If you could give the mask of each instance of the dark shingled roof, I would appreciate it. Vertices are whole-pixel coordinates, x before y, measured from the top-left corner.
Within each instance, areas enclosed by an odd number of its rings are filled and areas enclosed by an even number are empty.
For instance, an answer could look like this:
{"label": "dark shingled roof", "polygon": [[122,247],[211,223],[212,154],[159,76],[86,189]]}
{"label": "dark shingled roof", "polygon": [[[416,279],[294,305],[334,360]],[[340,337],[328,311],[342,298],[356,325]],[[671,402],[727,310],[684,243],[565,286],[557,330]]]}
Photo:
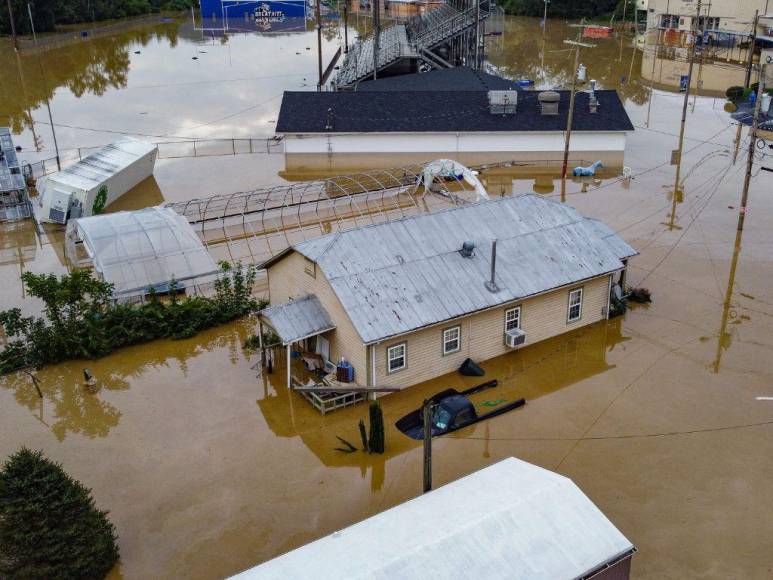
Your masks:
{"label": "dark shingled roof", "polygon": [[514,81],[493,75],[464,66],[447,69],[437,69],[428,72],[389,77],[362,82],[357,85],[355,90],[360,92],[409,91],[481,91],[514,89],[521,90]]}
{"label": "dark shingled roof", "polygon": [[[426,91],[396,90],[391,91],[337,92],[285,92],[276,128],[278,134],[303,133],[466,132],[507,132],[516,131],[533,132],[564,131],[567,124],[569,91],[560,91],[559,116],[541,116],[537,91],[519,91],[516,115],[496,115],[489,112],[487,91],[483,90],[471,91]],[[587,92],[578,92],[576,98],[573,131],[634,131],[633,126],[615,90],[595,91],[599,104],[598,114],[589,113]]]}

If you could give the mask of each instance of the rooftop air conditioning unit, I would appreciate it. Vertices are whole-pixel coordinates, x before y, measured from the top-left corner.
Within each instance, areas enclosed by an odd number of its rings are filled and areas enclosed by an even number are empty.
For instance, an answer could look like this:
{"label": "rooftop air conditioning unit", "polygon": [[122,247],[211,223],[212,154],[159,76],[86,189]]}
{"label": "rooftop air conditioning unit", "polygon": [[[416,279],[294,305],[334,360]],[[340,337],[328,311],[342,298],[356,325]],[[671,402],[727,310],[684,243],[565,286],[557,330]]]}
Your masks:
{"label": "rooftop air conditioning unit", "polygon": [[524,331],[520,329],[513,329],[505,332],[505,343],[507,347],[512,348],[516,348],[524,344],[526,340],[526,335]]}
{"label": "rooftop air conditioning unit", "polygon": [[516,113],[517,107],[518,92],[515,90],[490,90],[488,93],[489,109],[491,114],[499,114],[504,115]]}

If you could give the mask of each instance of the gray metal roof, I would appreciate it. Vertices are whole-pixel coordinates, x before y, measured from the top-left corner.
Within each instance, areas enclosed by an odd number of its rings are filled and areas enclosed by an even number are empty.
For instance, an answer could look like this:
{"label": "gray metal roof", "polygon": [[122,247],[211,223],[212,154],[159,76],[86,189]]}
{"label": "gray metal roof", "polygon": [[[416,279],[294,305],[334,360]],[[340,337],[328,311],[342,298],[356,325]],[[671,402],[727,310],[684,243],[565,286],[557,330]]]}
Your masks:
{"label": "gray metal roof", "polygon": [[335,327],[328,314],[315,295],[309,295],[303,298],[267,308],[261,311],[260,316],[265,319],[281,339],[284,345],[334,329]]}
{"label": "gray metal roof", "polygon": [[0,162],[0,193],[24,190],[26,186],[25,180],[22,174],[9,128],[0,127],[0,151],[2,151]]}
{"label": "gray metal roof", "polygon": [[[531,193],[503,198],[328,235],[296,245],[293,249],[318,263],[365,344],[376,342],[434,324],[616,271],[624,267],[621,260],[637,254],[635,250],[602,223],[585,217],[570,206]],[[498,239],[496,282],[500,290],[493,294],[483,285],[490,277],[491,240]],[[475,241],[477,247],[474,258],[463,258],[458,251],[465,240]]]}
{"label": "gray metal roof", "polygon": [[235,577],[240,580],[313,578],[317,580],[358,579],[380,580],[441,578],[451,580],[474,578],[493,580],[546,580],[584,578],[633,554],[636,548],[570,479],[515,458],[509,458],[248,570]]}

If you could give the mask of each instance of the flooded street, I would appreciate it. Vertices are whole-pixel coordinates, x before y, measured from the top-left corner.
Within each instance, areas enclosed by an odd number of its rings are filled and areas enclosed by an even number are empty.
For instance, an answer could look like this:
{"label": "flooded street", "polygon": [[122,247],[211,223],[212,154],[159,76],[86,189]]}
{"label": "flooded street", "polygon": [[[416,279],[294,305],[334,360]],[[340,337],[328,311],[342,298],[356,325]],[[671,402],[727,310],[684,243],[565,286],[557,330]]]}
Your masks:
{"label": "flooded street", "polygon": [[[745,143],[733,164],[735,128],[716,95],[729,79],[710,84],[711,68],[703,69],[706,90],[688,110],[683,168],[684,192],[674,198],[670,154],[677,146],[682,97],[665,76],[652,78],[652,52],[636,50],[633,36],[594,40],[597,46],[582,53],[590,75],[604,88],[617,88],[636,129],[628,138],[625,162],[635,177],[569,181],[565,202],[605,222],[641,253],[629,266],[629,283],[652,290],[652,305],[634,305],[625,316],[537,344],[482,365],[502,386],[482,394],[478,404],[526,397],[526,407],[434,440],[433,458],[436,487],[512,455],[570,477],[640,550],[633,560],[634,578],[770,578],[773,574],[771,481],[773,477],[773,401],[756,399],[773,396],[773,237],[773,179],[763,172],[753,178],[745,230],[737,236],[738,207],[745,167]],[[112,578],[217,578],[237,572],[421,494],[422,445],[398,433],[393,423],[442,388],[474,386],[476,380],[452,374],[383,398],[387,452],[382,456],[338,453],[336,435],[358,442],[357,421],[368,414],[364,404],[320,416],[299,394],[286,391],[283,373],[256,377],[257,354],[243,351],[242,341],[252,330],[249,320],[204,331],[194,338],[129,347],[100,360],[53,365],[40,370],[42,401],[26,374],[0,377],[0,458],[24,446],[43,450],[89,488],[117,526],[122,559]],[[34,148],[30,113],[44,148],[29,160],[53,156],[45,99],[48,94],[61,149],[103,145],[124,132],[161,141],[188,138],[264,138],[272,136],[283,90],[315,89],[315,34],[264,36],[250,34],[206,41],[183,19],[16,57],[6,44],[0,53],[0,126],[9,118],[23,157]],[[136,207],[283,182],[281,153],[159,159],[154,176],[124,206]],[[578,29],[551,20],[544,42],[537,19],[508,18],[489,60],[502,76],[533,79],[540,89],[569,83],[573,58],[562,42]],[[30,221],[0,227],[1,305],[35,312],[40,306],[25,298],[18,277],[21,271],[65,273],[60,231],[38,236]],[[551,172],[527,175],[499,170],[483,175],[492,194],[533,191],[561,200],[561,184]],[[100,390],[92,395],[81,385],[84,365],[99,379]],[[337,29],[329,29],[323,50],[329,58],[339,45]]]}

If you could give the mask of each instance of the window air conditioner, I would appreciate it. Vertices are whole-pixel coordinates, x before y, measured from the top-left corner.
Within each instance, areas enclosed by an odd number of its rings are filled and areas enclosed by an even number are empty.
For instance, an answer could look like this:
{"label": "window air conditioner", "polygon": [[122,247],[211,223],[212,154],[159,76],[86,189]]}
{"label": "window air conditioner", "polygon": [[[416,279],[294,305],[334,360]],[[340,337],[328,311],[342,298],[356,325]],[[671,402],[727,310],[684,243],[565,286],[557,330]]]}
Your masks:
{"label": "window air conditioner", "polygon": [[505,343],[507,347],[512,348],[516,348],[519,346],[524,344],[526,339],[526,335],[524,331],[520,329],[513,329],[505,332]]}

